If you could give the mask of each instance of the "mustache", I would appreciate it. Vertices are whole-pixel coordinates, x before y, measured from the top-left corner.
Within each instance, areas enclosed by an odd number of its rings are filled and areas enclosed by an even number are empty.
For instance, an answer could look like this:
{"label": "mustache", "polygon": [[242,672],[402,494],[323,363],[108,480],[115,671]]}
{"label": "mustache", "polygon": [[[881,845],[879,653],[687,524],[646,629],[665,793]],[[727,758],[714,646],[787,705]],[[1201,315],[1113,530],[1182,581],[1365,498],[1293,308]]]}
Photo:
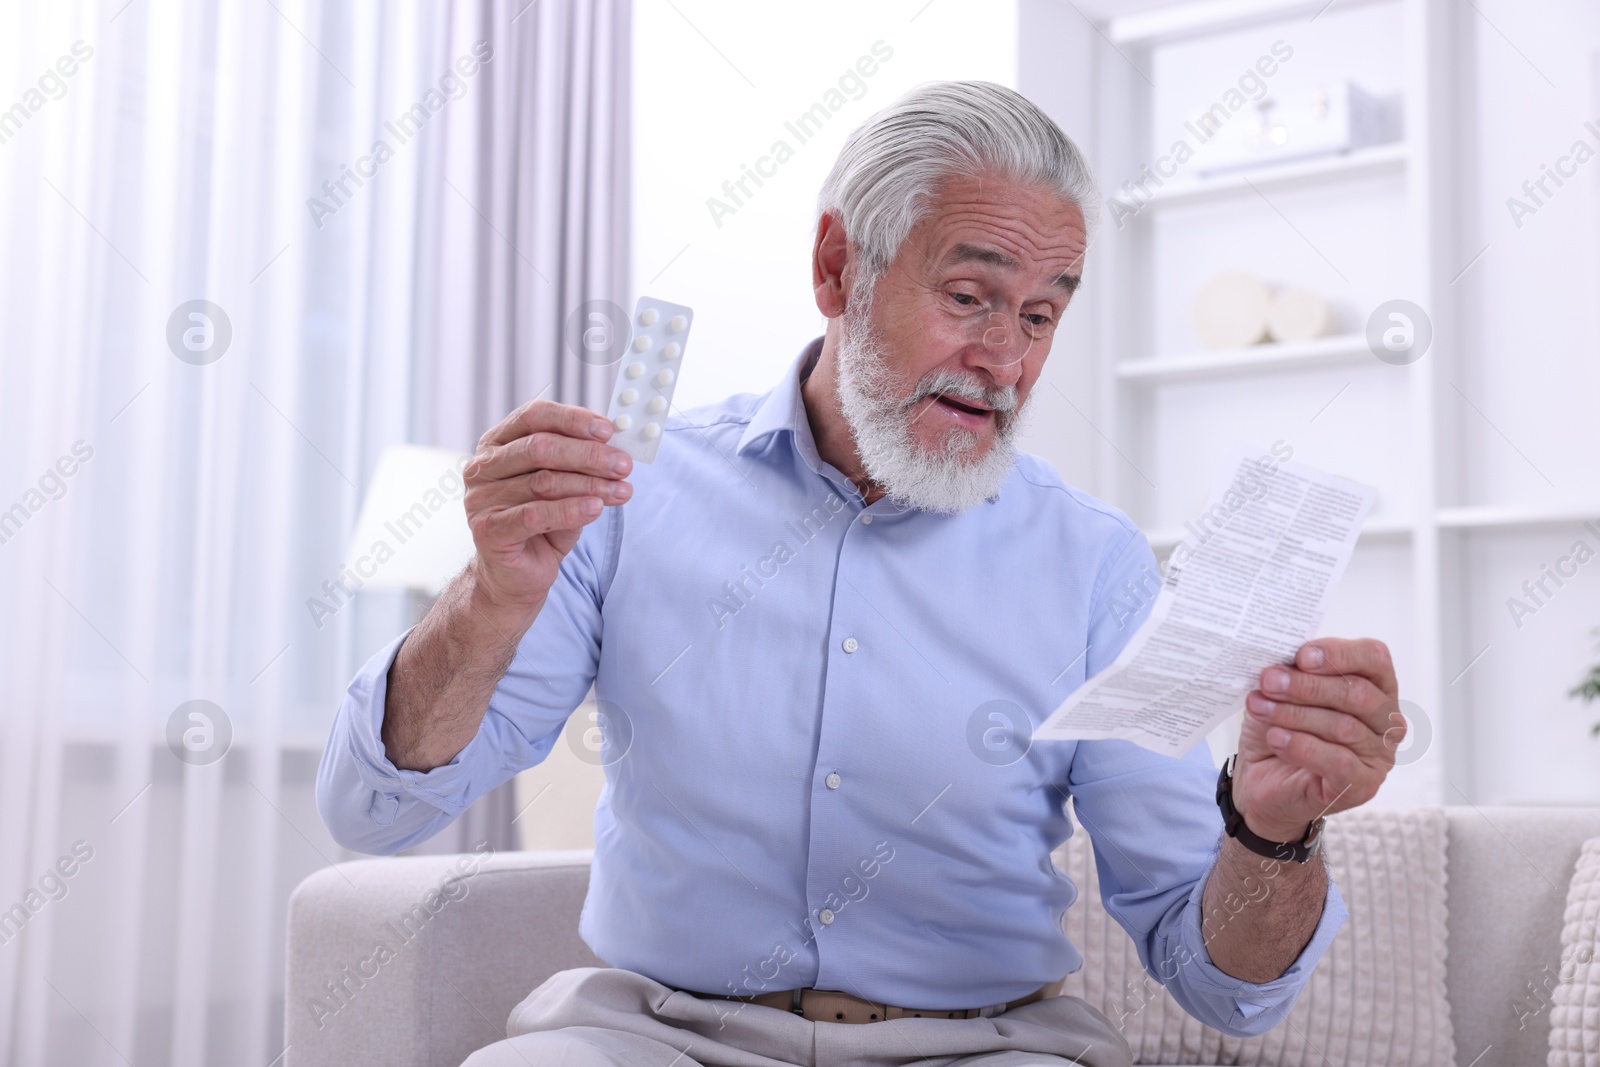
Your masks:
{"label": "mustache", "polygon": [[904,408],[908,409],[927,396],[942,394],[965,400],[976,401],[992,409],[999,415],[1013,415],[1018,407],[1016,386],[987,387],[969,375],[965,375],[948,368],[941,368],[924,377],[904,402]]}

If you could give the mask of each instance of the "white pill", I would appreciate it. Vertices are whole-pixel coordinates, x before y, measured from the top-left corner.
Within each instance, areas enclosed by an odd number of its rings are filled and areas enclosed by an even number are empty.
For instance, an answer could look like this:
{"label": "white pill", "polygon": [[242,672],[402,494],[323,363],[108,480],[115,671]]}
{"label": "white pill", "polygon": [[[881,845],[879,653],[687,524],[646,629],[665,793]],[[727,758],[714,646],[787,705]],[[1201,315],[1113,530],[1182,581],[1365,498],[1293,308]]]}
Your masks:
{"label": "white pill", "polygon": [[673,372],[669,369],[663,369],[656,374],[654,380],[655,384],[661,387],[669,386],[673,382],[674,378]]}
{"label": "white pill", "polygon": [[687,320],[685,316],[681,315],[676,315],[669,321],[668,330],[674,333],[681,332],[687,327]]}
{"label": "white pill", "polygon": [[653,439],[659,436],[661,429],[660,424],[656,422],[650,422],[645,425],[641,431],[642,436],[647,439]]}
{"label": "white pill", "polygon": [[632,420],[630,416],[624,414],[617,416],[614,420],[614,424],[617,430],[622,431],[628,430],[632,424]]}
{"label": "white pill", "polygon": [[637,378],[643,375],[646,369],[644,363],[635,360],[626,367],[625,373],[628,378]]}
{"label": "white pill", "polygon": [[638,401],[638,393],[636,389],[630,387],[625,389],[619,394],[618,399],[619,403],[624,406],[630,406]]}
{"label": "white pill", "polygon": [[648,407],[649,411],[653,413],[659,413],[665,410],[667,406],[667,400],[661,396],[656,396],[649,402]]}
{"label": "white pill", "polygon": [[680,354],[681,348],[677,343],[673,342],[664,346],[659,355],[659,358],[664,361],[669,361],[675,359]]}
{"label": "white pill", "polygon": [[646,351],[650,348],[652,343],[651,338],[647,335],[641,335],[634,340],[632,347],[635,352],[642,352]]}
{"label": "white pill", "polygon": [[658,321],[659,314],[656,308],[647,308],[640,314],[639,319],[640,324],[647,327],[653,325]]}

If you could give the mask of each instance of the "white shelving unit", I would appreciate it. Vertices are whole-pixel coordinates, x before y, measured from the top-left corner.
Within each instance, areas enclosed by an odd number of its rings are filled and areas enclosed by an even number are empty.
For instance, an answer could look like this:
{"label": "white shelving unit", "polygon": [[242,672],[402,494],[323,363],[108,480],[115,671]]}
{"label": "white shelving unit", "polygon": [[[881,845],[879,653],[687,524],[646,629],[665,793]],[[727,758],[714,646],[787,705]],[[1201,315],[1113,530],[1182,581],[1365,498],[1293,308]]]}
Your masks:
{"label": "white shelving unit", "polygon": [[1125,382],[1166,382],[1264,372],[1276,369],[1302,369],[1312,366],[1348,363],[1370,360],[1372,356],[1363,334],[1349,334],[1317,339],[1306,343],[1258,345],[1246,348],[1124,360],[1115,365],[1114,374]]}
{"label": "white shelving unit", "polygon": [[[1112,20],[1099,27],[1111,47],[1097,53],[1095,159],[1107,195],[1114,195],[1123,176],[1139,175],[1155,144],[1152,113],[1159,94],[1151,75],[1163,49],[1261,29],[1309,43],[1336,18],[1392,16],[1360,13],[1384,4],[1401,27],[1398,62],[1402,141],[1330,156],[1265,166],[1211,177],[1175,177],[1151,192],[1131,219],[1096,242],[1102,261],[1096,313],[1100,430],[1110,447],[1099,449],[1096,474],[1101,493],[1145,525],[1157,554],[1164,556],[1180,539],[1184,507],[1170,487],[1159,491],[1146,471],[1164,469],[1183,446],[1161,422],[1157,395],[1177,389],[1238,389],[1288,376],[1349,373],[1400,413],[1409,440],[1394,462],[1404,465],[1404,491],[1390,491],[1363,533],[1357,556],[1377,550],[1412,604],[1403,696],[1427,711],[1435,749],[1408,770],[1395,803],[1460,802],[1450,784],[1462,780],[1469,738],[1459,729],[1461,691],[1450,684],[1464,662],[1451,601],[1441,595],[1458,555],[1444,542],[1456,532],[1487,525],[1554,520],[1554,515],[1505,509],[1440,507],[1451,480],[1440,471],[1439,391],[1453,357],[1450,265],[1459,262],[1447,213],[1452,205],[1450,40],[1454,15],[1447,0],[1372,0],[1329,7],[1325,0],[1204,0]],[[1361,206],[1387,196],[1400,223],[1387,246],[1372,251],[1391,272],[1398,261],[1405,281],[1390,297],[1408,299],[1429,310],[1436,333],[1424,359],[1379,378],[1362,329],[1372,304],[1341,324],[1346,332],[1304,344],[1268,345],[1218,352],[1163,351],[1153,324],[1168,307],[1153,302],[1164,278],[1156,255],[1173,211],[1194,208],[1248,223],[1247,208],[1294,194],[1333,205],[1347,189],[1360,189]],[[1217,271],[1232,266],[1226,249],[1215,256]],[[1262,210],[1263,226],[1289,221]]]}
{"label": "white shelving unit", "polygon": [[1392,143],[1335,155],[1254,168],[1246,172],[1228,173],[1205,179],[1177,182],[1154,189],[1149,202],[1149,208],[1178,206],[1252,192],[1256,190],[1271,191],[1330,180],[1398,172],[1405,168],[1408,148],[1402,143]]}
{"label": "white shelving unit", "polygon": [[[1404,542],[1410,538],[1414,525],[1408,521],[1378,519],[1370,521],[1364,526],[1360,534],[1358,543],[1391,542]],[[1163,557],[1180,543],[1186,533],[1182,527],[1164,527],[1145,530],[1146,536],[1156,554]]]}
{"label": "white shelving unit", "polygon": [[1442,508],[1438,513],[1438,522],[1442,529],[1475,530],[1526,528],[1579,524],[1600,519],[1600,501],[1587,506],[1538,508],[1491,506]]}

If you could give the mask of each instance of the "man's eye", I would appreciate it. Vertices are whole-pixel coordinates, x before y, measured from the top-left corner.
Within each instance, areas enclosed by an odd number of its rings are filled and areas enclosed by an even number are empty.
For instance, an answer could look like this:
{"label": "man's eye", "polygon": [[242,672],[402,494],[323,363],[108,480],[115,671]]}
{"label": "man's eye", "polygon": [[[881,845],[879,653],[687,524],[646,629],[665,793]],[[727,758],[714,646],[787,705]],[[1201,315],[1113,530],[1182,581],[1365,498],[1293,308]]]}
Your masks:
{"label": "man's eye", "polygon": [[1040,327],[1049,325],[1051,321],[1049,315],[1039,314],[1029,314],[1026,317],[1033,326]]}
{"label": "man's eye", "polygon": [[954,299],[965,306],[972,306],[978,302],[977,298],[971,294],[959,292],[955,292],[951,294]]}

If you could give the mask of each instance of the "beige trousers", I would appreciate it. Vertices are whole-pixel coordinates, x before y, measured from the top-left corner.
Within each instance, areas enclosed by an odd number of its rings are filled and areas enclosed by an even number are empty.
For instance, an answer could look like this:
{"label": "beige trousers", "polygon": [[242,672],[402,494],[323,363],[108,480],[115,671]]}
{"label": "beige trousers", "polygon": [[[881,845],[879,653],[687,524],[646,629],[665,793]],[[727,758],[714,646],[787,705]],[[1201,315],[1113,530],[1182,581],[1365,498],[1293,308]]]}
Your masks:
{"label": "beige trousers", "polygon": [[809,1021],[782,1009],[699,996],[673,989],[629,970],[591,967],[559,971],[511,1011],[506,1038],[473,1054],[462,1067],[833,1067],[1131,1067],[1131,1048],[1111,1022],[1081,999],[1067,996],[1042,999],[991,1018],[962,1019],[905,1018],[860,1024]]}

